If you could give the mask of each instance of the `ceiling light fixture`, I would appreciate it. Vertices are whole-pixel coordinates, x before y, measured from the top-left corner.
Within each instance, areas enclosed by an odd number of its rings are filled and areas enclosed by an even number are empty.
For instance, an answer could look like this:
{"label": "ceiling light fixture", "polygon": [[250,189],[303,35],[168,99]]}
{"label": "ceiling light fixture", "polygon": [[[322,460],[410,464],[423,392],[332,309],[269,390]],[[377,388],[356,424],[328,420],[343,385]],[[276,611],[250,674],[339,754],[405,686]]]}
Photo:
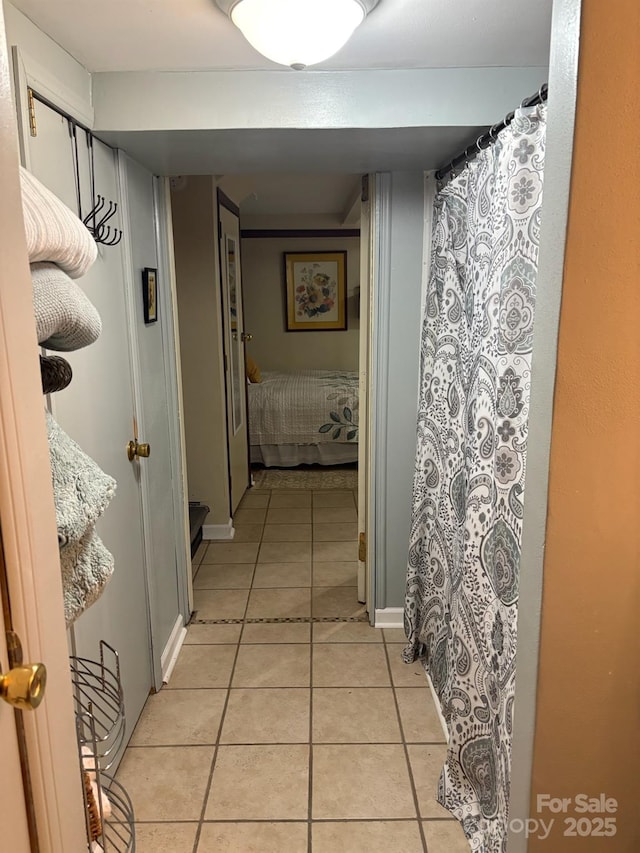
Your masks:
{"label": "ceiling light fixture", "polygon": [[216,0],[217,5],[227,14],[252,46],[265,57],[277,63],[300,70],[329,58],[342,48],[367,15],[377,4],[379,0]]}

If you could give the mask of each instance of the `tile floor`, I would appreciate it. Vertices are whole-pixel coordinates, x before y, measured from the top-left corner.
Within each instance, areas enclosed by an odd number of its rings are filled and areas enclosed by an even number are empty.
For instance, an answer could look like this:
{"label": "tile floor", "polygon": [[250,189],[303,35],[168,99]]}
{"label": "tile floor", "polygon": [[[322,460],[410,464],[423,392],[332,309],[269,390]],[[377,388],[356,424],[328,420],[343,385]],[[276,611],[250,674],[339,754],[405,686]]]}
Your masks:
{"label": "tile floor", "polygon": [[[168,686],[149,698],[117,774],[134,802],[138,853],[435,853],[465,853],[470,849],[459,826],[434,798],[445,749],[443,734],[421,666],[405,666],[400,658],[404,637],[402,631],[371,629],[356,598],[356,504],[352,491],[250,491],[236,515],[237,535],[232,543],[203,543],[194,561],[195,617]],[[247,620],[295,618],[293,622],[263,622]],[[353,621],[311,621],[335,617]]]}

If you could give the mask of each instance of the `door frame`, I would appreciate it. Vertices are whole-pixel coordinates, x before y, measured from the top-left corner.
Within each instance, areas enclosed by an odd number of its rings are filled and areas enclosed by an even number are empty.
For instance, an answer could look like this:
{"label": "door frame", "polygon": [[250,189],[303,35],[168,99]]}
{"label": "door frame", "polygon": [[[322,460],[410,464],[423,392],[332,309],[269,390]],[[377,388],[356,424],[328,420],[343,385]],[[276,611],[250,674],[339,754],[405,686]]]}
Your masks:
{"label": "door frame", "polygon": [[[244,324],[244,309],[242,283],[240,213],[239,206],[217,185],[216,190],[216,208],[218,259],[218,275],[219,301],[222,324],[222,344],[224,364],[224,376],[226,419],[228,487],[229,495],[229,516],[232,521],[234,514],[233,503],[232,470],[230,444],[231,431],[230,427],[232,414],[229,407],[229,386],[231,366],[231,359],[228,350],[228,328],[223,289],[224,285],[223,266],[225,262],[225,255],[222,244],[223,232],[220,212],[222,207],[238,218],[238,239],[237,252],[240,268],[240,286],[242,319]],[[247,456],[248,476],[246,488],[252,485],[250,453],[248,410],[248,392],[245,380],[244,388],[245,423],[247,436]],[[243,337],[242,342],[243,361],[246,371],[246,343]],[[240,331],[244,334],[244,328]]]}

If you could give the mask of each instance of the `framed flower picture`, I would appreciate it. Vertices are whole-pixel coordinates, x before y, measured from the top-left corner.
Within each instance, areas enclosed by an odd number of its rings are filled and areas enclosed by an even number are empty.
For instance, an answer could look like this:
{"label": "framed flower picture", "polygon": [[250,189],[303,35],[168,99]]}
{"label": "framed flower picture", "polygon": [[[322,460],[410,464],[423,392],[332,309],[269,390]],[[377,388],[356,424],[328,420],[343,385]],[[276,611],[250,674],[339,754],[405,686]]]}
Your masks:
{"label": "framed flower picture", "polygon": [[302,253],[284,253],[286,285],[286,331],[347,330],[347,308],[346,251],[321,251]]}

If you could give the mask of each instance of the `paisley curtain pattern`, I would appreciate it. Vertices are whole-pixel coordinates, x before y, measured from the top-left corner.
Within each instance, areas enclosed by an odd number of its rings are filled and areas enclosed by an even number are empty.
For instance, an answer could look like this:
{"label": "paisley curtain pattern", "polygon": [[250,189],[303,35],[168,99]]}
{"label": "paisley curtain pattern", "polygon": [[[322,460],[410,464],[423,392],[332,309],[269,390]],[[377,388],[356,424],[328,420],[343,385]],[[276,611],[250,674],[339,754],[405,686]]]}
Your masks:
{"label": "paisley curtain pattern", "polygon": [[487,149],[436,195],[431,266],[421,344],[421,378],[417,435],[417,449],[405,608],[406,662],[422,659],[439,697],[450,735],[447,758],[439,784],[439,801],[460,820],[474,852],[498,853],[506,848],[514,693],[518,586],[529,405],[530,371],[543,182],[546,106],[518,110],[513,121]]}

